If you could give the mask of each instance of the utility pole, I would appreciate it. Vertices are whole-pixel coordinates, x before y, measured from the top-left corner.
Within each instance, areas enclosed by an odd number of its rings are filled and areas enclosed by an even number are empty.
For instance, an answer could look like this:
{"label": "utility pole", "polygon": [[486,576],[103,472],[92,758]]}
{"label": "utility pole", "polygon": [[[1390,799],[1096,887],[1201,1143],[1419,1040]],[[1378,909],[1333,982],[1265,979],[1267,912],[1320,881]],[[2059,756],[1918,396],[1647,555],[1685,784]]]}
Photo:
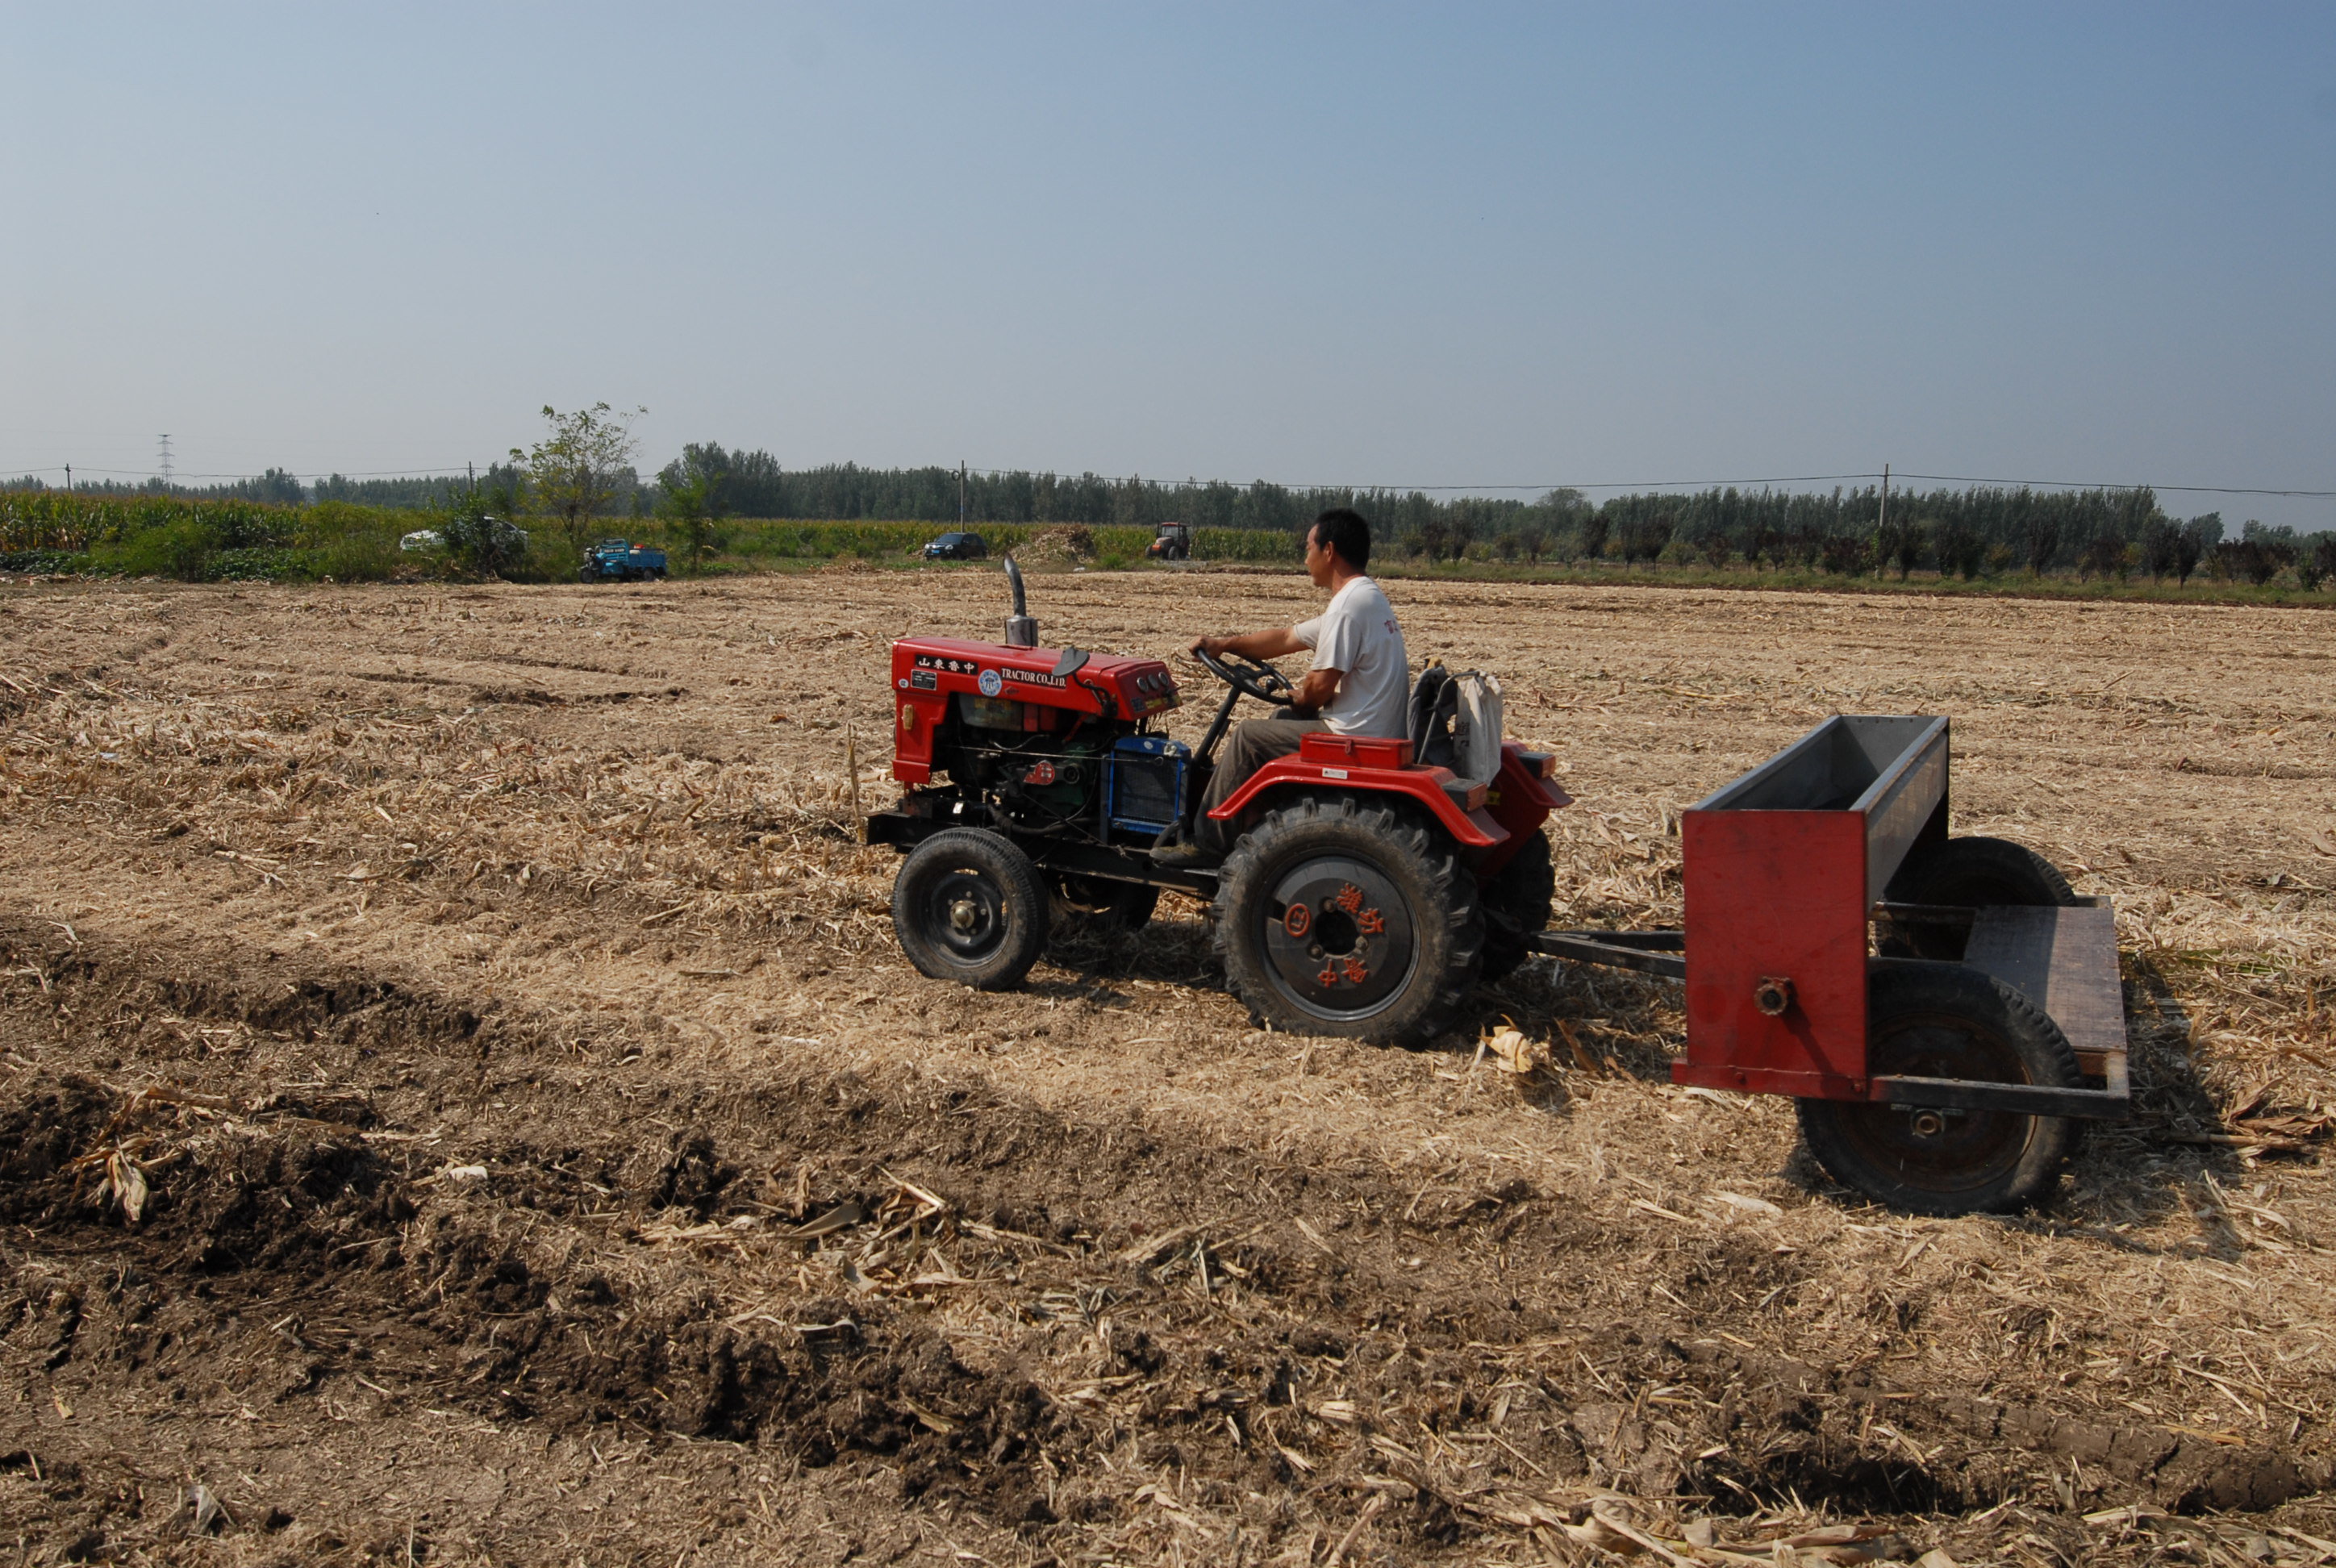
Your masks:
{"label": "utility pole", "polygon": [[965,461],[961,459],[960,465],[959,501],[959,520],[961,531],[964,528],[968,520],[968,489],[967,468]]}
{"label": "utility pole", "polygon": [[1890,464],[1885,463],[1882,479],[1877,534],[1886,529],[1887,509],[1890,472]]}
{"label": "utility pole", "polygon": [[70,493],[73,489],[72,466],[69,463],[64,465],[64,470],[66,482],[65,488]]}

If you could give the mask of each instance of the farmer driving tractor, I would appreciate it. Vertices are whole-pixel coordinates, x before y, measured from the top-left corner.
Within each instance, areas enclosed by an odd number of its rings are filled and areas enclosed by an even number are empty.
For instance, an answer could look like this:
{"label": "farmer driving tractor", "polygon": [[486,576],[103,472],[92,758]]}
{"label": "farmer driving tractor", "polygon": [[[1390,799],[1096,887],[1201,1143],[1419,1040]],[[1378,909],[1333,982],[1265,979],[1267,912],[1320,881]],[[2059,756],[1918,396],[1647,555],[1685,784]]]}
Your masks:
{"label": "farmer driving tractor", "polygon": [[1231,731],[1194,819],[1192,839],[1177,842],[1178,827],[1171,826],[1152,855],[1155,862],[1176,867],[1214,866],[1222,861],[1229,848],[1223,824],[1209,815],[1267,762],[1298,753],[1303,735],[1322,731],[1348,735],[1402,737],[1406,733],[1409,681],[1406,647],[1391,606],[1381,589],[1366,573],[1371,545],[1368,521],[1354,510],[1340,507],[1322,512],[1307,533],[1304,562],[1311,581],[1332,595],[1322,615],[1295,625],[1225,637],[1202,637],[1191,646],[1194,654],[1269,660],[1309,649],[1314,653],[1313,668],[1294,687],[1292,705],[1267,718],[1246,720]]}

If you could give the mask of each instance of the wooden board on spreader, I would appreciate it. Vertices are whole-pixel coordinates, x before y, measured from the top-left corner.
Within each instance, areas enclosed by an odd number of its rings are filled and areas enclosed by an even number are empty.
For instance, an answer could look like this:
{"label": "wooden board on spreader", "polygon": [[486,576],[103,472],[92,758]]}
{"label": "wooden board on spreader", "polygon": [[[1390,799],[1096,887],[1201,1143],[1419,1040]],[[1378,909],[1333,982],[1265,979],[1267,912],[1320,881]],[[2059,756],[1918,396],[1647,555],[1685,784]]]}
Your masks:
{"label": "wooden board on spreader", "polygon": [[1977,911],[1963,961],[2017,989],[2052,1017],[2073,1046],[2084,1074],[2122,1081],[2127,1044],[2112,907],[2105,901],[2076,906],[1987,906]]}

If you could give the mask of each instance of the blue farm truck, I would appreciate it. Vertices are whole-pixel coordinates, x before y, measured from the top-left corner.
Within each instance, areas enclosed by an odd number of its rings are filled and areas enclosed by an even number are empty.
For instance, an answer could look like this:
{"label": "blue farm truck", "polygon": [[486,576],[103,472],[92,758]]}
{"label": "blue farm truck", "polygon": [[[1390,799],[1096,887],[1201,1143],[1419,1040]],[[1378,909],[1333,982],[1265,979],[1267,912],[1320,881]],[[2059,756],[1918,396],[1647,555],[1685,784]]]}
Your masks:
{"label": "blue farm truck", "polygon": [[582,582],[630,581],[667,577],[667,559],[665,551],[652,547],[634,545],[623,539],[608,539],[598,542],[588,550],[579,574]]}

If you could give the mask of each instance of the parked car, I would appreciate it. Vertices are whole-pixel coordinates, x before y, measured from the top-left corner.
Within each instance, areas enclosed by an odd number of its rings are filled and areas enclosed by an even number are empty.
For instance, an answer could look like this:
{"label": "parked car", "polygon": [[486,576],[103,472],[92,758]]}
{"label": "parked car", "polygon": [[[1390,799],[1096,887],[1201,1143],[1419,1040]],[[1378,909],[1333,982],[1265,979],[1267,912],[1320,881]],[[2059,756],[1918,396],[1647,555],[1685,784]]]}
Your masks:
{"label": "parked car", "polygon": [[987,545],[978,534],[967,531],[949,531],[939,536],[924,546],[923,558],[930,560],[981,560],[987,557]]}

